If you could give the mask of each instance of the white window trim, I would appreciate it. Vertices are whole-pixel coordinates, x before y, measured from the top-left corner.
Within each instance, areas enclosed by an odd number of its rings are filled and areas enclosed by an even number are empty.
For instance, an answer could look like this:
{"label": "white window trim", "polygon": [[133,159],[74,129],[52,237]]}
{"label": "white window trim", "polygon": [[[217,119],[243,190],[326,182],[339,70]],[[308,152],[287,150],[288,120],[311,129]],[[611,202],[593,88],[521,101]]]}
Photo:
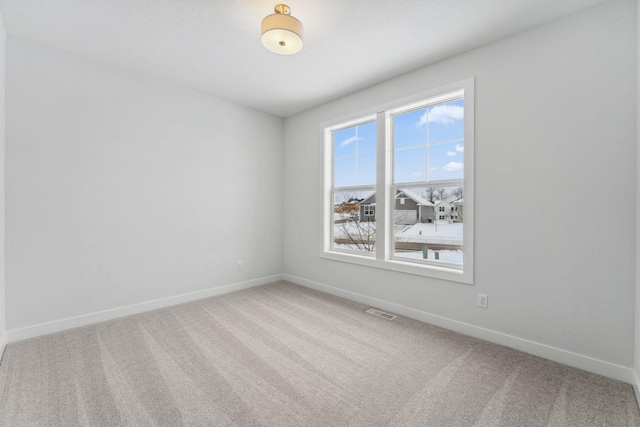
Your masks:
{"label": "white window trim", "polygon": [[[370,108],[353,115],[336,119],[322,125],[324,133],[322,208],[321,241],[320,256],[326,259],[423,276],[469,284],[473,284],[474,262],[474,130],[475,105],[474,100],[474,78],[464,80]],[[425,264],[394,259],[387,243],[392,241],[393,229],[386,226],[386,218],[390,217],[393,210],[391,192],[392,185],[391,144],[391,131],[389,111],[408,110],[412,108],[412,104],[420,104],[427,100],[433,104],[448,99],[454,92],[464,91],[465,109],[464,131],[465,151],[464,186],[465,208],[465,226],[463,231],[464,253],[464,261],[462,270],[444,265]],[[376,234],[376,248],[375,255],[344,252],[332,249],[331,234],[325,231],[333,228],[332,174],[332,144],[329,143],[332,129],[347,127],[371,120],[372,116],[377,116],[377,167],[376,200],[383,200],[388,202],[376,207],[376,219],[378,230],[383,231]]]}

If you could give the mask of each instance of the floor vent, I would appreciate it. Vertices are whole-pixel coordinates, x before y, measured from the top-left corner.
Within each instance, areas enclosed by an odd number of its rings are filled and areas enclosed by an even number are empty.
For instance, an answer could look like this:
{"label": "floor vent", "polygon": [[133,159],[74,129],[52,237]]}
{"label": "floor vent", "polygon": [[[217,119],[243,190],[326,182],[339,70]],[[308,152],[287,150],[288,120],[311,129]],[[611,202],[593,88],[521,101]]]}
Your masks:
{"label": "floor vent", "polygon": [[382,311],[371,308],[366,311],[366,312],[374,315],[380,317],[384,318],[388,320],[392,320],[396,318],[396,316]]}

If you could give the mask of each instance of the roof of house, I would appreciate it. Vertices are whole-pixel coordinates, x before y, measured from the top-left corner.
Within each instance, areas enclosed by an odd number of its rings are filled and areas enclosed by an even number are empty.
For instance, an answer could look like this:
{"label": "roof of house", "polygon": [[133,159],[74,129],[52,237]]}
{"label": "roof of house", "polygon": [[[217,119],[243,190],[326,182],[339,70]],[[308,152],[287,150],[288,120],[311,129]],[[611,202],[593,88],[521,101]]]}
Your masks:
{"label": "roof of house", "polygon": [[[415,202],[420,206],[434,206],[434,204],[430,202],[425,198],[413,191],[408,189],[398,189],[398,194],[396,194],[396,199],[400,193],[402,193]],[[376,204],[374,203],[369,202],[370,199],[374,197],[376,193],[375,192],[361,202],[361,205],[372,204]]]}
{"label": "roof of house", "polygon": [[370,198],[371,199],[375,196],[376,192],[374,191],[363,199],[360,203],[361,205],[374,204],[375,204],[375,202],[373,203],[370,202]]}
{"label": "roof of house", "polygon": [[[418,205],[423,206],[434,206],[434,204],[430,202],[425,198],[421,196],[417,193],[411,190],[407,189],[398,189],[398,193],[403,193],[408,197],[417,203]],[[397,197],[399,195],[396,195],[396,199]]]}

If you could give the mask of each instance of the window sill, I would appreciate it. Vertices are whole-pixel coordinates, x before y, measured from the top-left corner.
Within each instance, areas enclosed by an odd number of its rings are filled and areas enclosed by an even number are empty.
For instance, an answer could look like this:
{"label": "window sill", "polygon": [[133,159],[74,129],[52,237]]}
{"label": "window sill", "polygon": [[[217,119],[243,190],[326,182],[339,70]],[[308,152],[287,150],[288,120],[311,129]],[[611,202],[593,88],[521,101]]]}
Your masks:
{"label": "window sill", "polygon": [[320,257],[324,259],[343,262],[404,273],[445,280],[472,285],[473,281],[472,272],[467,269],[465,271],[449,268],[430,265],[418,264],[391,259],[387,260],[381,260],[368,256],[340,252],[326,251],[321,251]]}

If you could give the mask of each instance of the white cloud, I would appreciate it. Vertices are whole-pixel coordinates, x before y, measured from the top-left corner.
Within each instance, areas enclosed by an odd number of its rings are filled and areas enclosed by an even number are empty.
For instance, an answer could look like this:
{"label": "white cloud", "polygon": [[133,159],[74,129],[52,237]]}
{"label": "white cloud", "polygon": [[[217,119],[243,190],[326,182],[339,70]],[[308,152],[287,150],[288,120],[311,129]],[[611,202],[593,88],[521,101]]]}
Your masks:
{"label": "white cloud", "polygon": [[446,155],[450,157],[456,156],[457,153],[452,151],[447,151]]}
{"label": "white cloud", "polygon": [[450,172],[463,169],[464,168],[464,164],[461,162],[449,162],[447,165],[443,166],[443,169]]}
{"label": "white cloud", "polygon": [[[455,121],[463,119],[464,115],[464,109],[461,105],[447,104],[438,105],[430,109],[428,115],[428,121],[449,125],[454,123]],[[416,125],[419,127],[427,123],[427,112],[419,118],[420,119]]]}
{"label": "white cloud", "polygon": [[355,136],[352,137],[342,141],[340,144],[340,148],[342,148],[358,140],[360,140],[363,138],[359,138]]}
{"label": "white cloud", "polygon": [[457,144],[456,147],[456,151],[459,152],[464,152],[464,146],[463,146],[459,144]]}
{"label": "white cloud", "polygon": [[411,174],[415,177],[419,177],[422,176],[422,172],[415,172]]}

